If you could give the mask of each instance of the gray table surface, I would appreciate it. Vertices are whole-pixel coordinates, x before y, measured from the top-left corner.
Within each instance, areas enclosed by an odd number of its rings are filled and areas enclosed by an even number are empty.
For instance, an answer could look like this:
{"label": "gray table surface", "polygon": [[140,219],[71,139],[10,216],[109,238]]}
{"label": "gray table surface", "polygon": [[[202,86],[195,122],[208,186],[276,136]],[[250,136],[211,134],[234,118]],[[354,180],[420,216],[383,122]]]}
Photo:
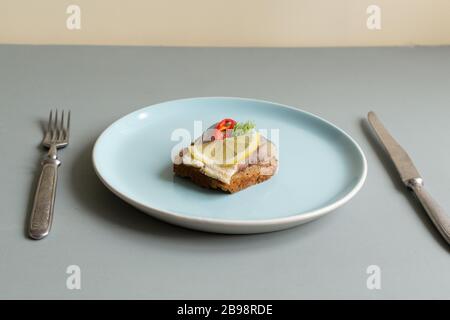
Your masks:
{"label": "gray table surface", "polygon": [[[364,117],[369,110],[375,110],[414,159],[434,197],[450,212],[450,47],[420,48],[272,49],[47,46],[18,46],[2,45],[0,49],[0,148],[2,152],[0,194],[1,212],[0,235],[0,298],[58,298],[67,299],[90,298],[262,298],[266,299],[345,298],[450,298],[450,257],[448,249],[415,199],[403,188],[393,168],[368,129]],[[227,236],[190,231],[154,220],[115,197],[97,179],[91,163],[91,149],[96,138],[111,122],[136,109],[161,101],[194,96],[238,96],[269,100],[299,107],[330,120],[345,130],[357,140],[367,156],[369,168],[367,181],[360,193],[348,204],[323,218],[299,227],[275,233],[246,236]],[[71,145],[60,154],[62,161],[53,228],[49,237],[41,241],[33,241],[26,238],[25,227],[42,151],[38,146],[41,136],[41,126],[51,107],[71,108],[73,112]],[[81,269],[81,290],[66,289],[66,267],[77,264]],[[366,285],[368,265],[378,265],[381,270],[381,290],[369,290]]]}

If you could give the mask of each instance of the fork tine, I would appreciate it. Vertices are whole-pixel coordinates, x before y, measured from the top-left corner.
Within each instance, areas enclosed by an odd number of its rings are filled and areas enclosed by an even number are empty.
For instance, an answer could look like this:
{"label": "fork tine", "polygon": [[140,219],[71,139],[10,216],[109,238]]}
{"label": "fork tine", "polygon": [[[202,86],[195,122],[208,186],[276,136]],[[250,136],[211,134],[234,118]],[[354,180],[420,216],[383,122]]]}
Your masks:
{"label": "fork tine", "polygon": [[64,139],[68,139],[69,138],[70,128],[70,124],[71,112],[70,109],[68,112],[67,121],[66,134],[66,138]]}
{"label": "fork tine", "polygon": [[62,140],[63,139],[65,138],[64,120],[64,111],[63,109],[60,122],[59,131],[58,139]]}
{"label": "fork tine", "polygon": [[56,140],[58,136],[58,109],[56,109],[55,112],[55,117],[53,125],[52,138],[52,140]]}
{"label": "fork tine", "polygon": [[51,131],[52,121],[53,110],[51,110],[49,116],[49,118],[47,128],[47,132],[44,134],[48,135],[51,135]]}

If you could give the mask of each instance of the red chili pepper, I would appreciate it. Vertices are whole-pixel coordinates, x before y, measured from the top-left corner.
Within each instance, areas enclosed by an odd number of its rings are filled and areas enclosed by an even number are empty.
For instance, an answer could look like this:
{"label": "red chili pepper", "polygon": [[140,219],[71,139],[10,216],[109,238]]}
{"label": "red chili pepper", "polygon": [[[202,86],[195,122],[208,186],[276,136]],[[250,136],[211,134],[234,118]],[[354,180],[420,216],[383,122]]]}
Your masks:
{"label": "red chili pepper", "polygon": [[234,127],[237,122],[235,120],[228,118],[224,118],[226,119],[221,120],[215,127],[216,130],[214,134],[214,138],[217,140],[222,140],[230,135],[231,131]]}
{"label": "red chili pepper", "polygon": [[220,130],[221,131],[228,129],[233,129],[236,123],[236,121],[232,119],[228,118],[226,118],[222,120],[216,125],[216,129]]}

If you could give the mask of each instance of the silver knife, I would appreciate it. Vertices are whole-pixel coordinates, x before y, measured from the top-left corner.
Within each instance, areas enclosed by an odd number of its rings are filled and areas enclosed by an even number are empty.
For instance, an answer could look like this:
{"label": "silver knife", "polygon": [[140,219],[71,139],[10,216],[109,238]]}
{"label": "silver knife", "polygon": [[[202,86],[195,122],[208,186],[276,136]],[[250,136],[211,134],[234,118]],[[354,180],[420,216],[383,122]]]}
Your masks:
{"label": "silver knife", "polygon": [[445,240],[450,244],[450,218],[425,189],[423,180],[408,154],[397,142],[390,134],[380,121],[374,112],[368,112],[368,120],[380,140],[384,146],[387,152],[394,164],[405,186],[412,190],[422,205],[432,221]]}

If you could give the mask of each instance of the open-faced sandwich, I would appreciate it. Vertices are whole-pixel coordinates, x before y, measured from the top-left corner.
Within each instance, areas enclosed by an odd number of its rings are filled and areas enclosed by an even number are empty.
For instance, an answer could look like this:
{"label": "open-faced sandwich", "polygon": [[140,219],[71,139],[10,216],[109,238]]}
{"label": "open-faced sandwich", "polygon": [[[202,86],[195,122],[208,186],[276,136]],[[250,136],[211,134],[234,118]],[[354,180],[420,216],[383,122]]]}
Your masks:
{"label": "open-faced sandwich", "polygon": [[251,186],[270,179],[277,171],[278,165],[278,159],[276,146],[257,131],[255,125],[251,122],[240,123],[230,119],[224,119],[208,129],[188,147],[181,150],[175,161],[173,169],[176,175],[189,178],[199,186],[208,188],[219,189],[231,193],[237,192]]}

